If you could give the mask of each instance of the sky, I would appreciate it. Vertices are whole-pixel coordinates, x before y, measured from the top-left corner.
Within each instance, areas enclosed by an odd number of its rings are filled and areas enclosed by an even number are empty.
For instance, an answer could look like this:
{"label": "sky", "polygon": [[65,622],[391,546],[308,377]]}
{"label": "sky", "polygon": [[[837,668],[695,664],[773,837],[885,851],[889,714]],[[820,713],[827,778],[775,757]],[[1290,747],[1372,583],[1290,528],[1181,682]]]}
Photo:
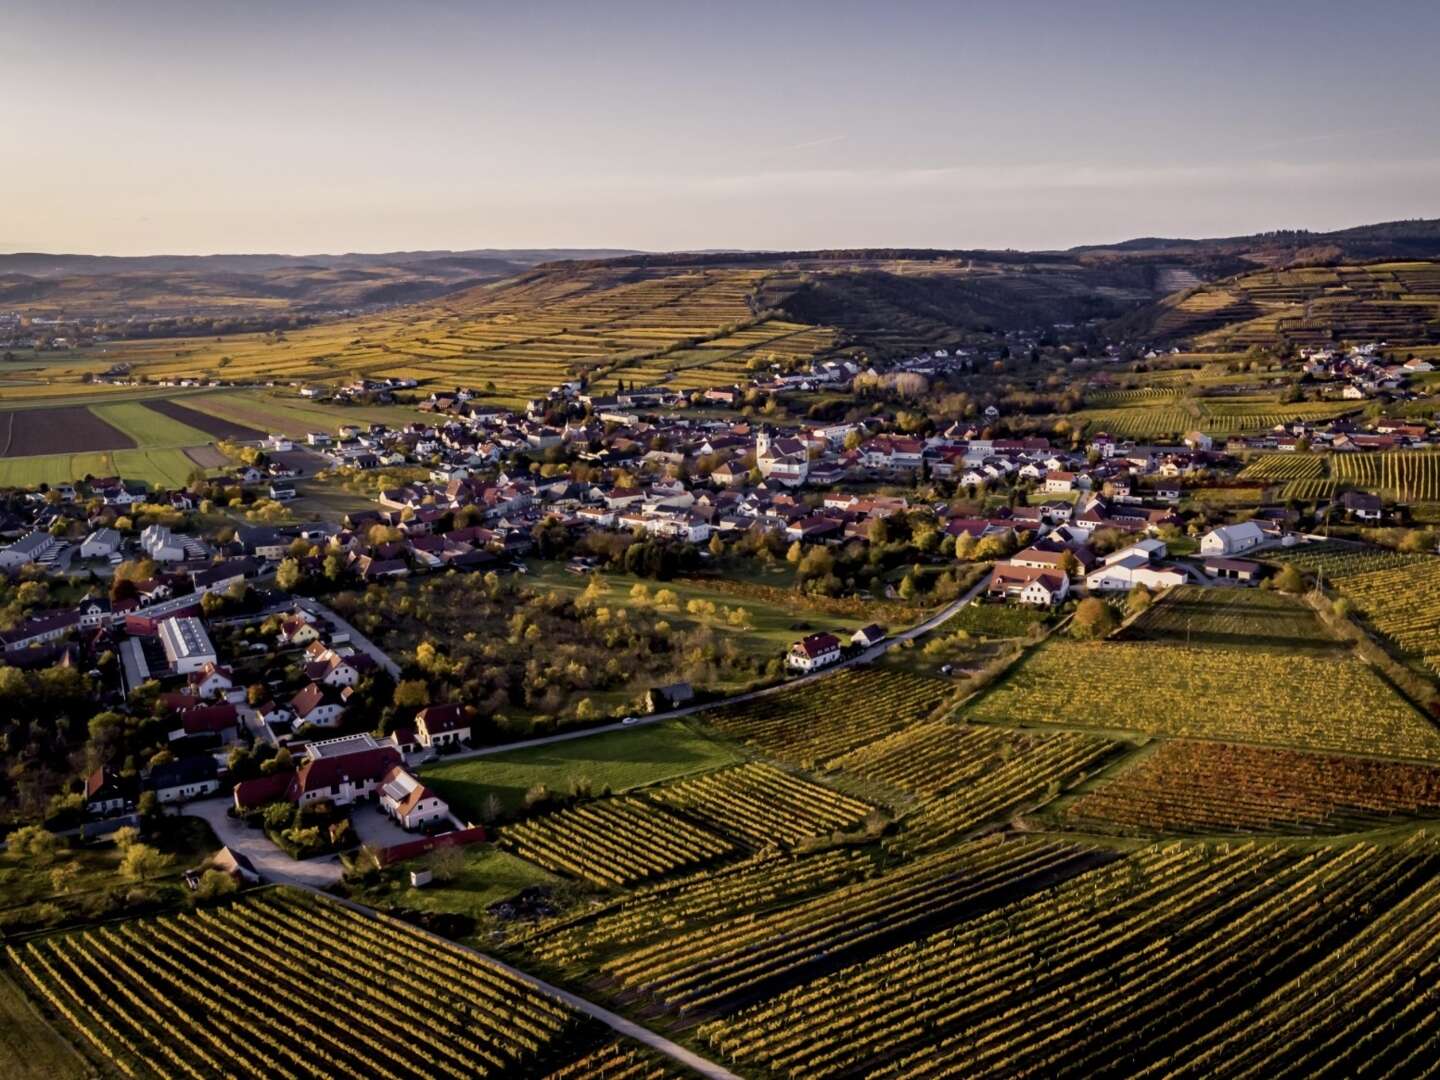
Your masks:
{"label": "sky", "polygon": [[6,0],[0,13],[0,95],[7,123],[0,158],[0,250],[126,254],[567,247],[679,250],[884,246],[1056,248],[1145,236],[1227,236],[1277,228],[1325,229],[1440,213],[1440,2],[995,0],[557,2],[174,0]]}

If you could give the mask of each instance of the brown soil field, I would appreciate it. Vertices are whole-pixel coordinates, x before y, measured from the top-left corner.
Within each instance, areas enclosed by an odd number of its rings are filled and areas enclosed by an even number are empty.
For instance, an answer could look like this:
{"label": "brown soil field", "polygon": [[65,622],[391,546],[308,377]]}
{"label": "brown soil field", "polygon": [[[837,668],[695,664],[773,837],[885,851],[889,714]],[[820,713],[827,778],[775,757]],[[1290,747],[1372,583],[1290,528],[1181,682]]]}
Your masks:
{"label": "brown soil field", "polygon": [[165,400],[146,400],[144,406],[169,418],[191,426],[217,439],[227,439],[245,441],[263,438],[266,432],[240,424],[188,407],[181,402]]}
{"label": "brown soil field", "polygon": [[97,416],[84,406],[64,406],[53,408],[9,411],[0,413],[0,457],[15,457],[75,452],[89,452],[135,448],[136,444],[132,439]]}
{"label": "brown soil field", "polygon": [[225,467],[231,463],[226,455],[213,446],[191,447],[184,451],[185,455],[198,466],[208,469]]}

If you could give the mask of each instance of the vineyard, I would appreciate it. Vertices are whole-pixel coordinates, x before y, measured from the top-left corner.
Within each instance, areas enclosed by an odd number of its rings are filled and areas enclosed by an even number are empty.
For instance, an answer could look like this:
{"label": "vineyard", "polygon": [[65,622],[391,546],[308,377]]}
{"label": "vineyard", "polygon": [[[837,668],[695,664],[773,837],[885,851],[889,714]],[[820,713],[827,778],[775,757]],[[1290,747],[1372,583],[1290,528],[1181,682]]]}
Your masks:
{"label": "vineyard", "polygon": [[1124,642],[1093,643],[1055,642],[1039,649],[967,711],[972,719],[994,722],[1131,730],[1158,735],[1278,744],[1303,748],[1440,760],[1440,732],[1396,694],[1368,666],[1347,656],[1328,658],[1297,652],[1289,655],[1256,650]]}
{"label": "vineyard", "polygon": [[1303,602],[1283,594],[1252,589],[1234,589],[1181,586],[1169,591],[1124,630],[1123,640],[1213,644],[1244,648],[1300,649],[1331,649],[1341,647]]}
{"label": "vineyard", "polygon": [[702,865],[733,852],[734,846],[728,841],[638,798],[620,797],[599,800],[504,828],[501,841],[518,855],[548,869],[570,874],[601,886],[619,886]]}
{"label": "vineyard", "polygon": [[[295,896],[267,894],[224,908],[143,920],[45,939],[7,951],[13,968],[48,1010],[68,1023],[91,1052],[127,1077],[234,1077],[283,1078],[374,1076],[508,1076],[563,1062],[596,1041],[588,1022],[489,962],[397,923],[374,920],[337,906]],[[287,1037],[275,1038],[277,1007],[283,1007]],[[404,970],[404,993],[394,993],[397,973]],[[323,964],[300,959],[323,955]]]}
{"label": "vineyard", "polygon": [[1325,459],[1318,455],[1293,453],[1264,454],[1247,465],[1238,475],[1239,480],[1288,481],[1306,479],[1318,479],[1324,477],[1326,472]]}
{"label": "vineyard", "polygon": [[1079,1077],[1106,1075],[1351,1075],[1363,1064],[1367,1075],[1418,1075],[1419,1066],[1434,1067],[1440,1016],[1410,992],[1440,975],[1440,851],[1422,837],[1395,848],[1364,844],[1304,853],[1277,844],[1160,845],[1072,879],[1059,887],[879,954],[700,1028],[700,1034],[723,1059],[753,1071],[792,1077],[951,1075]]}
{"label": "vineyard", "polygon": [[686,1015],[729,1008],[846,959],[859,960],[901,935],[975,915],[1036,887],[1083,870],[1106,856],[1088,848],[1052,840],[977,841],[799,902],[785,903],[670,935],[650,944],[623,952],[601,963],[600,970],[626,988],[663,1007]]}
{"label": "vineyard", "polygon": [[675,808],[719,832],[757,848],[772,844],[792,845],[811,837],[855,826],[875,809],[867,804],[764,763],[752,763],[664,785],[650,792],[650,798],[664,806]]}
{"label": "vineyard", "polygon": [[1062,814],[1067,827],[1104,832],[1201,834],[1205,833],[1358,831],[1382,825],[1400,816],[1434,816],[1440,813],[1440,767],[1222,743],[1177,740],[1162,743],[1113,778],[1073,802]]}
{"label": "vineyard", "polygon": [[1307,573],[1322,573],[1328,580],[1379,570],[1409,566],[1427,559],[1425,555],[1399,553],[1379,548],[1365,547],[1341,541],[1323,541],[1267,552],[1265,558],[1269,561],[1292,565]]}
{"label": "vineyard", "polygon": [[1440,501],[1440,453],[1429,451],[1390,451],[1381,453],[1354,453],[1335,455],[1332,466],[1332,475],[1340,484],[1374,490],[1394,498],[1406,501]]}
{"label": "vineyard", "polygon": [[724,733],[777,758],[802,765],[822,763],[933,714],[957,693],[953,683],[889,670],[851,669],[826,677],[822,686],[806,686],[701,714],[700,718]]}
{"label": "vineyard", "polygon": [[1334,585],[1342,595],[1351,599],[1373,627],[1407,653],[1419,657],[1433,670],[1440,674],[1440,558],[1419,555],[1416,561],[1386,569],[1381,569],[1339,578]]}

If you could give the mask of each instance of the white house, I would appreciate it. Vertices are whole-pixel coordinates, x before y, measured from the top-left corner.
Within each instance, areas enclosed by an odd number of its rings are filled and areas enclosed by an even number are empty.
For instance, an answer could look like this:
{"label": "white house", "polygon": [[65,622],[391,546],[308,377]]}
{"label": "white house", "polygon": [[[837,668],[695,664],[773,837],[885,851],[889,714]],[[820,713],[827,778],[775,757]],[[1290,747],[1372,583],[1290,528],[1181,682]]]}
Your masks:
{"label": "white house", "polygon": [[1232,525],[1217,527],[1202,537],[1200,551],[1204,556],[1229,556],[1255,548],[1267,538],[1258,523],[1252,521]]}
{"label": "white house", "polygon": [[398,765],[391,768],[381,779],[378,790],[380,807],[405,829],[412,830],[448,817],[449,809],[444,800],[403,767]]}
{"label": "white house", "polygon": [[840,640],[833,634],[825,632],[810,635],[792,645],[787,656],[787,665],[793,670],[804,672],[811,672],[840,661],[842,646]]}
{"label": "white house", "polygon": [[177,803],[211,794],[219,789],[218,767],[214,758],[207,754],[182,758],[152,768],[146,780],[146,787],[155,791],[157,799],[162,804]]}
{"label": "white house", "polygon": [[416,742],[427,748],[463,743],[470,738],[471,724],[460,704],[430,705],[418,712],[415,721]]}
{"label": "white house", "polygon": [[185,546],[178,538],[174,537],[169,527],[159,524],[153,524],[141,531],[140,546],[152,560],[159,562],[182,562],[186,556]]}

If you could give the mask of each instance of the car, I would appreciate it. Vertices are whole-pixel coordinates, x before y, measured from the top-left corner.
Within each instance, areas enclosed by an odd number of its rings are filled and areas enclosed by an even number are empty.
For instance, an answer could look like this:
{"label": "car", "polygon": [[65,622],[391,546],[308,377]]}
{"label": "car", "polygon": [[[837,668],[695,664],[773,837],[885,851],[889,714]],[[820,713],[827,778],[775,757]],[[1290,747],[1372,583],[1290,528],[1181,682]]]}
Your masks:
{"label": "car", "polygon": [[634,715],[625,717],[621,720],[621,724],[627,726],[636,724],[640,722],[640,718]]}

